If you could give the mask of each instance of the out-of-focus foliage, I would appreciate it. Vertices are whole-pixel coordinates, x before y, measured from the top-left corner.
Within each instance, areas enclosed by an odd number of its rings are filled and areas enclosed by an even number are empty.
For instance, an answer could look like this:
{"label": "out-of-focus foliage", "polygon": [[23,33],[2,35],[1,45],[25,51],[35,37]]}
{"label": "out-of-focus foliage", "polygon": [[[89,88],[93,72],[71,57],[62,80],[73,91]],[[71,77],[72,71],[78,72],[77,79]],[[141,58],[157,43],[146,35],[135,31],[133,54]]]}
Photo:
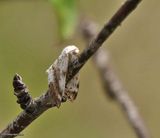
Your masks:
{"label": "out-of-focus foliage", "polygon": [[59,31],[60,37],[62,40],[70,38],[73,35],[77,21],[77,11],[76,0],[49,0],[52,4],[55,12],[57,16],[59,28]]}

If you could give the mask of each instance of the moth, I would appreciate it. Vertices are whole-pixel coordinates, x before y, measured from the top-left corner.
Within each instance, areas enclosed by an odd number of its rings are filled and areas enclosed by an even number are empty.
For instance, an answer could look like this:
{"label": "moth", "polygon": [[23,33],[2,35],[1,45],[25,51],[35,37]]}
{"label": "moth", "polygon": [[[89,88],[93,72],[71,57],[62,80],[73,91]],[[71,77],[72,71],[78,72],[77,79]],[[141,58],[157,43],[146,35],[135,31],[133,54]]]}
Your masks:
{"label": "moth", "polygon": [[72,101],[76,99],[78,93],[79,85],[79,73],[77,73],[67,84],[66,81],[66,77],[68,73],[68,67],[70,63],[74,61],[74,60],[78,58],[79,54],[79,50],[76,46],[72,45],[71,45],[64,48],[59,57],[55,61],[46,71],[48,74],[49,95],[51,98],[51,104],[53,105],[57,105],[55,106],[60,107],[62,100],[68,100]]}

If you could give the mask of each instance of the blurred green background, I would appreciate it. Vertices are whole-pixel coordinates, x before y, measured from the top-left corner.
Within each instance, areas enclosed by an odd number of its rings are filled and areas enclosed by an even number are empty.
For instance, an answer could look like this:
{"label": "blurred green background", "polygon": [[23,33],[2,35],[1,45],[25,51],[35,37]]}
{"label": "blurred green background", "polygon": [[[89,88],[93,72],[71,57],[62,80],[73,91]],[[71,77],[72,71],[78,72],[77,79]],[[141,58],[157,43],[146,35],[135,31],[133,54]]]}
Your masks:
{"label": "blurred green background", "polygon": [[[52,5],[48,1],[42,0],[1,0],[0,3],[0,131],[12,120],[18,115],[21,110],[16,102],[16,98],[13,94],[12,79],[15,73],[22,75],[24,82],[28,85],[31,95],[35,97],[43,93],[47,88],[47,77],[45,71],[58,55],[65,46],[69,44],[76,44],[81,50],[85,48],[85,43],[77,31],[74,36],[74,39],[66,42],[60,45],[59,42],[57,21],[55,15]],[[132,13],[103,46],[109,50],[112,56],[113,65],[118,75],[129,94],[135,101],[151,133],[153,138],[160,137],[159,129],[160,127],[159,123],[160,109],[156,109],[160,102],[159,84],[160,76],[159,69],[160,71],[160,41],[159,37],[160,31],[160,14],[159,1],[155,1],[143,0],[136,10]],[[24,138],[41,138],[45,137],[66,138],[107,138],[136,138],[134,133],[121,110],[117,104],[111,101],[105,96],[97,70],[91,60],[81,69],[81,78],[79,94],[77,100],[73,103],[68,102],[64,104],[58,109],[54,108],[47,111],[22,132]],[[123,0],[82,0],[77,2],[80,15],[84,15],[94,20],[101,26],[107,21],[118,8],[122,4]]]}

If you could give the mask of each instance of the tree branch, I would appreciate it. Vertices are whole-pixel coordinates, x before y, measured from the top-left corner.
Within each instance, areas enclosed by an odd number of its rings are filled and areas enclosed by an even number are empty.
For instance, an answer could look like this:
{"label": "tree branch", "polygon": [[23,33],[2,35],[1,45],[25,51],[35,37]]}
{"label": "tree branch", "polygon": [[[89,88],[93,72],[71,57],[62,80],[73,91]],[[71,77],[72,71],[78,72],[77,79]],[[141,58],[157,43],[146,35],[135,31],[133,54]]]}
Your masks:
{"label": "tree branch", "polygon": [[[86,62],[98,49],[103,43],[112,33],[122,22],[130,13],[134,10],[141,0],[127,0],[114,15],[111,19],[104,27],[91,43],[90,42],[89,47],[84,50],[79,57],[79,59],[74,61],[73,63],[69,65],[69,72],[67,78],[67,82],[79,71]],[[16,136],[15,134],[18,134],[23,130],[30,124],[45,111],[51,107],[48,103],[49,98],[48,95],[48,89],[43,95],[35,99],[34,100],[34,108],[33,112],[29,113],[25,110],[16,117],[13,122],[10,123],[5,129],[1,131],[0,136],[3,138],[12,138]]]}
{"label": "tree branch", "polygon": [[[130,124],[134,130],[138,138],[149,138],[150,136],[148,131],[146,127],[140,114],[139,113],[137,108],[135,104],[131,98],[128,94],[129,93],[125,90],[120,81],[114,72],[114,71],[110,63],[110,59],[109,55],[107,51],[103,49],[99,49],[93,57],[94,57],[93,60],[95,64],[99,71],[105,89],[106,95],[117,102],[126,116]],[[82,34],[85,39],[87,43],[96,35],[96,24],[88,20],[84,21],[80,26],[82,31]]]}
{"label": "tree branch", "polygon": [[109,37],[114,31],[122,22],[137,6],[141,1],[142,0],[126,0],[126,1],[113,16],[109,21],[109,22],[104,25],[104,26],[95,38],[90,42],[88,47],[82,52],[79,58],[80,59],[75,60],[69,67],[68,80],[70,80],[83,66],[90,57],[101,47],[105,40],[107,40]]}

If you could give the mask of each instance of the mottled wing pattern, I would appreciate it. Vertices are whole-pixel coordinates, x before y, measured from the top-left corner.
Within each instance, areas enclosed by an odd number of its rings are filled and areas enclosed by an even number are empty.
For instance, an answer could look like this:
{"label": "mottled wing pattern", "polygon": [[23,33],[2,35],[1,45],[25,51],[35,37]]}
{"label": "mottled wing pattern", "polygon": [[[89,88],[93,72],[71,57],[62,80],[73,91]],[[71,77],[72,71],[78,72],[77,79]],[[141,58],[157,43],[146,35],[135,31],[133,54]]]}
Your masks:
{"label": "mottled wing pattern", "polygon": [[57,65],[57,59],[46,71],[48,74],[48,79],[49,91],[48,95],[49,94],[51,104],[53,105],[51,106],[57,105],[55,106],[60,107],[61,101],[61,97],[59,92],[58,75],[57,77],[58,72],[56,68],[55,67],[56,63]]}
{"label": "mottled wing pattern", "polygon": [[58,71],[58,73],[56,75],[58,76],[58,80],[59,88],[60,91],[59,91],[62,97],[66,96],[65,95],[65,89],[66,79],[66,75],[68,70],[69,58],[68,53],[67,53],[64,51],[63,50],[57,61],[57,65],[56,63],[55,67]]}
{"label": "mottled wing pattern", "polygon": [[[79,73],[77,73],[67,84],[66,86],[65,93],[66,94],[68,99],[71,101],[75,100],[75,99],[77,96],[79,88]],[[70,53],[69,54],[70,59],[69,57],[70,62],[75,61],[73,60],[77,59],[78,55],[78,52],[73,51],[74,52]]]}
{"label": "mottled wing pattern", "polygon": [[48,73],[48,82],[50,91],[49,93],[51,98],[51,102],[52,104],[57,106],[58,107],[60,106],[62,99],[63,98],[67,100],[68,99],[72,101],[75,99],[78,93],[79,83],[79,74],[75,75],[70,81],[67,85],[66,82],[66,78],[68,71],[68,67],[69,63],[76,59],[78,56],[79,50],[77,47],[73,46],[68,46],[63,50],[61,54],[58,58],[49,68],[46,72]]}

